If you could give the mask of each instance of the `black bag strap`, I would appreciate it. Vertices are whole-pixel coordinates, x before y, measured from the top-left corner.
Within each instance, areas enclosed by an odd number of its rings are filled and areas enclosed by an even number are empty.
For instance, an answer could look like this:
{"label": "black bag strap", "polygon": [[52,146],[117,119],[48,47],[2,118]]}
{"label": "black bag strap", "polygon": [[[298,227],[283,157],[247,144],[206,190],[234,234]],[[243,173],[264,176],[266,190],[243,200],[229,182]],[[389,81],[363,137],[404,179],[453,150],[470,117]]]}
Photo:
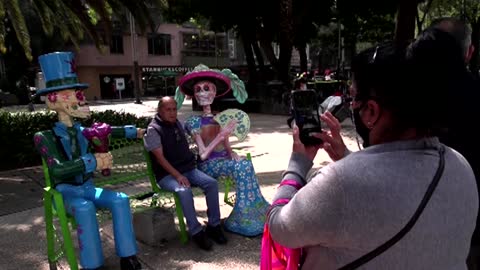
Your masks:
{"label": "black bag strap", "polygon": [[444,170],[445,160],[444,155],[445,149],[442,145],[439,150],[440,159],[438,168],[431,183],[430,184],[419,206],[412,217],[409,221],[397,234],[380,246],[354,261],[338,269],[341,270],[350,270],[355,269],[359,267],[368,262],[377,256],[378,256],[395,244],[407,234],[412,228],[418,219],[425,208],[433,193],[438,184],[442,174]]}

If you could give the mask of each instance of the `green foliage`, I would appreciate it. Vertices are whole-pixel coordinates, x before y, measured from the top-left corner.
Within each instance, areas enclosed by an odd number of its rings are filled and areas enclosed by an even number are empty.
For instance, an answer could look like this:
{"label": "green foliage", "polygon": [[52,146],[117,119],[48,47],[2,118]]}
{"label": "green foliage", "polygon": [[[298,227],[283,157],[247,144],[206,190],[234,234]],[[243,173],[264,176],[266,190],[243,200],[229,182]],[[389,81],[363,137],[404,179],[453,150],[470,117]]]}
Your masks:
{"label": "green foliage", "polygon": [[477,21],[479,15],[480,7],[480,2],[476,0],[430,0],[433,2],[429,5],[428,1],[419,5],[419,17],[425,17],[425,21],[422,21],[424,28],[428,26],[434,19],[442,17],[455,17],[462,18],[464,17],[467,22],[472,23]]}
{"label": "green foliage", "polygon": [[90,118],[80,121],[83,126],[91,126],[95,122],[102,122],[107,123],[112,126],[130,125],[134,125],[141,128],[146,128],[149,122],[149,118],[143,117],[138,117],[133,114],[129,113],[122,112],[118,112],[111,110],[107,110],[103,112],[93,112]]}
{"label": "green foliage", "polygon": [[5,46],[6,27],[12,27],[16,34],[16,38],[23,48],[26,57],[29,61],[33,60],[31,45],[31,33],[27,27],[25,15],[32,10],[41,23],[43,32],[51,37],[57,31],[65,42],[71,42],[78,47],[77,44],[87,36],[94,41],[100,51],[109,40],[104,40],[100,32],[105,32],[107,37],[110,35],[112,26],[112,18],[113,14],[125,14],[126,10],[132,14],[135,19],[138,26],[143,32],[148,27],[155,29],[153,18],[150,15],[150,7],[161,9],[165,7],[166,2],[161,0],[145,0],[141,1],[119,0],[107,0],[103,1],[91,0],[72,0],[68,1],[56,0],[32,0],[28,1],[12,0],[0,0],[0,52],[5,53],[8,46]]}
{"label": "green foliage", "polygon": [[[40,165],[41,160],[34,147],[33,141],[33,137],[36,132],[51,129],[56,121],[58,121],[56,113],[52,112],[20,113],[13,113],[0,111],[0,142],[2,145],[0,148],[0,156],[4,157],[0,163],[0,170],[14,169],[27,166]],[[83,126],[90,126],[94,122],[104,122],[113,126],[134,125],[141,128],[146,128],[150,120],[145,117],[137,117],[133,114],[125,113],[120,113],[110,110],[102,112],[92,112],[92,117],[81,122]]]}

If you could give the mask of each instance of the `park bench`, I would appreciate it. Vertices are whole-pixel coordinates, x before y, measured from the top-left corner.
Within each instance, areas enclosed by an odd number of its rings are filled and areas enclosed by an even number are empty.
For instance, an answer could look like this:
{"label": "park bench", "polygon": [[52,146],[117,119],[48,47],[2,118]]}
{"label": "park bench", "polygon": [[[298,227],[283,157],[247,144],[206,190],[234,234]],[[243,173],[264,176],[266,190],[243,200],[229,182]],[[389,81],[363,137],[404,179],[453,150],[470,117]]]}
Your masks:
{"label": "park bench", "polygon": [[[180,202],[177,194],[160,189],[157,184],[154,176],[149,155],[145,150],[143,144],[143,139],[115,139],[111,140],[109,148],[112,154],[114,163],[110,176],[104,176],[99,172],[95,172],[94,179],[96,187],[104,187],[113,190],[128,188],[128,194],[133,213],[137,209],[131,204],[151,198],[149,207],[168,207],[175,210],[178,218],[180,241],[185,244],[188,240],[182,208],[177,206]],[[45,179],[44,200],[48,260],[50,265],[50,269],[57,269],[56,264],[61,258],[65,257],[71,269],[78,270],[77,259],[71,233],[76,227],[74,219],[66,212],[61,194],[53,187],[45,160],[41,160]],[[224,201],[233,207],[235,196],[228,196],[233,183],[232,179],[221,179],[225,184],[225,192]],[[106,211],[98,210],[99,222],[109,216]],[[138,209],[146,209],[140,207]]]}

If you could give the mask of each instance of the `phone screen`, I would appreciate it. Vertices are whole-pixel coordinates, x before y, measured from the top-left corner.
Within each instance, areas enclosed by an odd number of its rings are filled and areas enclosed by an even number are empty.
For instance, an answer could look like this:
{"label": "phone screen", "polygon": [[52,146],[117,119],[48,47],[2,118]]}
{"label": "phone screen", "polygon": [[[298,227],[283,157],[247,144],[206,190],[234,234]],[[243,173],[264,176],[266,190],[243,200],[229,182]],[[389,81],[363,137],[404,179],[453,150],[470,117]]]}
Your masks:
{"label": "phone screen", "polygon": [[316,97],[317,99],[315,92],[314,92],[310,90],[302,90],[300,91],[293,91],[292,95],[293,97],[293,101],[296,109],[303,110],[308,110],[312,108],[316,103]]}
{"label": "phone screen", "polygon": [[310,136],[310,133],[315,132],[321,132],[321,125],[318,110],[317,96],[315,90],[293,90],[292,93],[292,111],[296,125],[300,128],[300,138],[302,142],[306,145],[311,145],[323,143],[320,139]]}

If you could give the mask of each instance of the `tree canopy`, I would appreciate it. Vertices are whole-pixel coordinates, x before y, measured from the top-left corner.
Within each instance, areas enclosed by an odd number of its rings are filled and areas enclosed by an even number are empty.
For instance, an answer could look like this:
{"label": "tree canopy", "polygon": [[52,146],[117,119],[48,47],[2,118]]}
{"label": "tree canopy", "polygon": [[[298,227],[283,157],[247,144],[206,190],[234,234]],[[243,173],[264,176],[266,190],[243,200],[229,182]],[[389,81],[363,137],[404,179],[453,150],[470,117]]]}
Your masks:
{"label": "tree canopy", "polygon": [[145,0],[141,1],[119,0],[107,0],[103,1],[89,0],[0,0],[0,52],[5,53],[7,49],[5,42],[7,33],[13,29],[17,39],[23,49],[27,59],[32,60],[31,40],[30,35],[25,18],[25,13],[33,11],[41,23],[42,29],[48,36],[52,36],[55,31],[59,33],[65,42],[71,42],[77,46],[78,42],[87,37],[94,41],[99,49],[110,40],[104,40],[100,32],[111,33],[112,18],[114,14],[125,14],[125,11],[129,11],[135,19],[141,30],[145,30],[149,26],[154,30],[154,24],[149,11],[149,7],[163,8],[167,6],[165,0]]}

